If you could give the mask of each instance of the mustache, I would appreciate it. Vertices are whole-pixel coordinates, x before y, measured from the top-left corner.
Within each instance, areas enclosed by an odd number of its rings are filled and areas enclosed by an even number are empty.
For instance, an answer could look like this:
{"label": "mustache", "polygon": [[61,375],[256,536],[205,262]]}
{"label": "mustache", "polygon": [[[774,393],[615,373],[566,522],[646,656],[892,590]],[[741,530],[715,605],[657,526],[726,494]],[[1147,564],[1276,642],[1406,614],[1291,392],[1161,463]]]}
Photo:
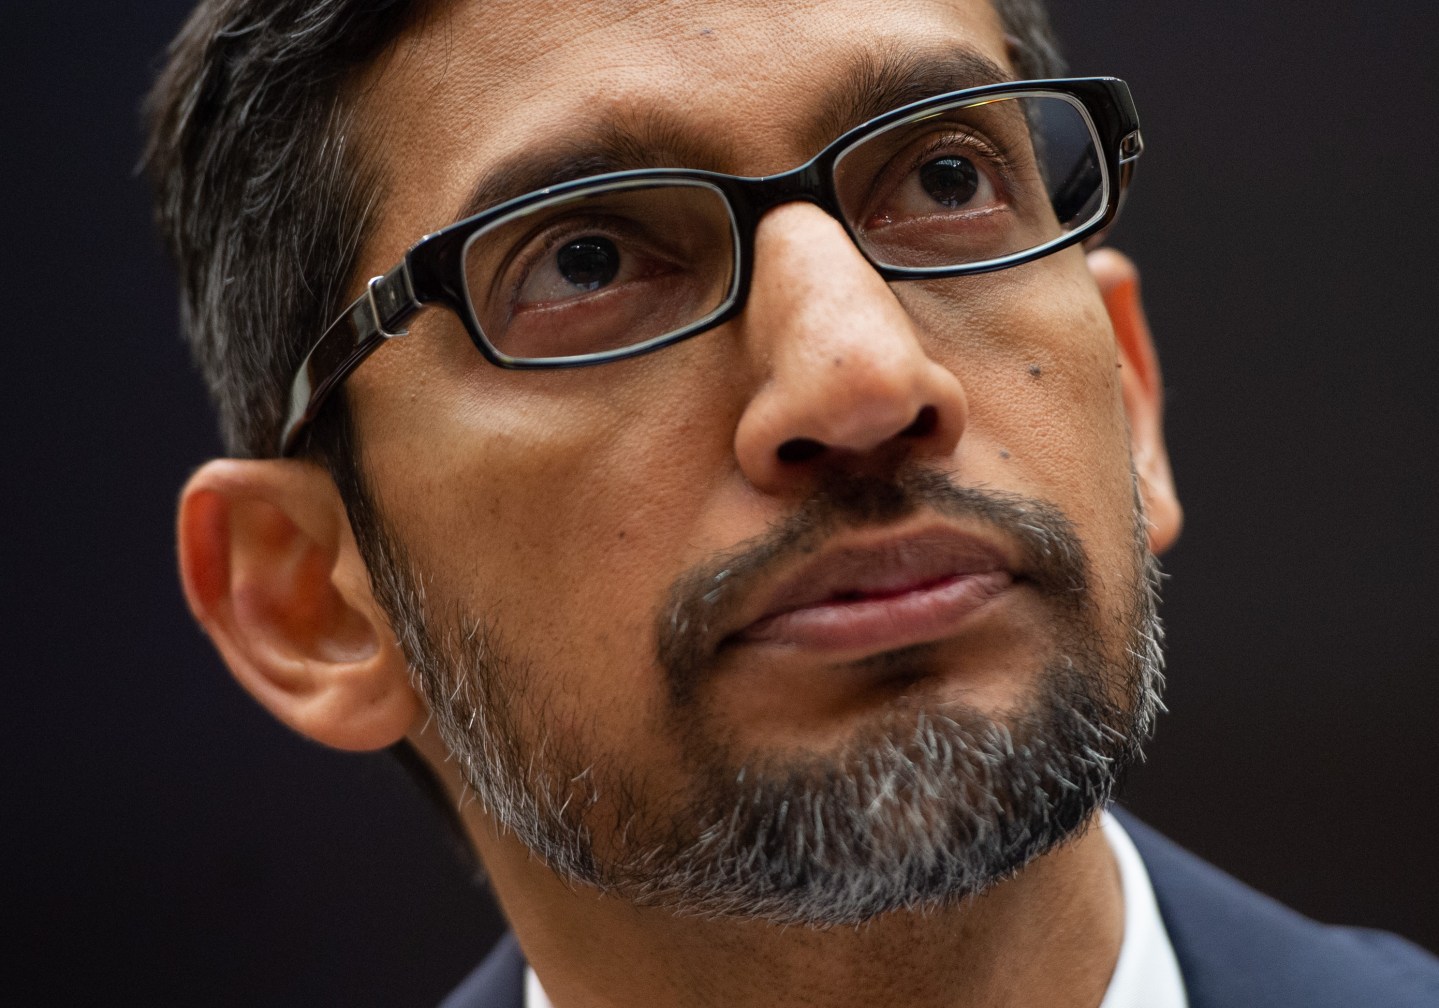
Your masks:
{"label": "mustache", "polygon": [[1074,614],[1088,604],[1091,577],[1088,556],[1072,523],[1058,507],[1039,498],[956,484],[940,472],[913,470],[879,476],[851,473],[832,474],[793,513],[758,536],[678,577],[657,622],[657,653],[676,702],[685,703],[714,662],[724,638],[735,630],[739,611],[754,590],[800,558],[818,550],[825,540],[838,532],[887,525],[925,511],[983,526],[1019,546],[1023,578],[1045,595],[1059,601],[1064,611]]}

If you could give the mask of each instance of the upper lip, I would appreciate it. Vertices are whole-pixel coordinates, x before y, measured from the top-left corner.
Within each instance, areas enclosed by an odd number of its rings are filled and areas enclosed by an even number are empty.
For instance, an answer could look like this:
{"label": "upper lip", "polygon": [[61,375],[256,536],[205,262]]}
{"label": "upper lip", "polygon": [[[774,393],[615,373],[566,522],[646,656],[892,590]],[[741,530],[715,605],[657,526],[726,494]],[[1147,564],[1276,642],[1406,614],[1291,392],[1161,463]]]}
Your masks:
{"label": "upper lip", "polygon": [[813,605],[851,601],[864,596],[898,594],[956,577],[1004,571],[1018,577],[1021,571],[1013,550],[990,536],[982,536],[945,524],[931,524],[905,532],[891,530],[841,536],[828,542],[818,553],[784,573],[768,590],[760,589],[744,609],[736,631],[728,640],[742,636],[746,630],[772,618]]}

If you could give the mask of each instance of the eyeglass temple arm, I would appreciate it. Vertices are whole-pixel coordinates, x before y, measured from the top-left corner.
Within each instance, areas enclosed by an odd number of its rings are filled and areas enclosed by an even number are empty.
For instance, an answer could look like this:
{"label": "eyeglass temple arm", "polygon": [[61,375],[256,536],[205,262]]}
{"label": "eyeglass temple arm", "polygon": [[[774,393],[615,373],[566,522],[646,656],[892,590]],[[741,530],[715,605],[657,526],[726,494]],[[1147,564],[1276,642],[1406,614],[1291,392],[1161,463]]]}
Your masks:
{"label": "eyeglass temple arm", "polygon": [[1119,140],[1117,195],[1113,212],[1106,223],[1083,241],[1083,248],[1092,250],[1102,245],[1114,224],[1118,219],[1128,197],[1130,185],[1139,159],[1144,149],[1144,141],[1140,130],[1136,124],[1134,129]]}
{"label": "eyeglass temple arm", "polygon": [[1134,173],[1145,146],[1141,130],[1137,126],[1134,130],[1122,138],[1119,145],[1119,163],[1120,167],[1119,184],[1119,205],[1116,211],[1116,217],[1127,197]]}
{"label": "eyeglass temple arm", "polygon": [[405,336],[409,331],[397,328],[422,306],[415,295],[407,259],[403,260],[392,269],[368,281],[365,293],[353,302],[310,349],[291,382],[288,413],[280,436],[279,453],[282,457],[292,454],[303,431],[313,420],[328,397],[360,363],[389,339]]}

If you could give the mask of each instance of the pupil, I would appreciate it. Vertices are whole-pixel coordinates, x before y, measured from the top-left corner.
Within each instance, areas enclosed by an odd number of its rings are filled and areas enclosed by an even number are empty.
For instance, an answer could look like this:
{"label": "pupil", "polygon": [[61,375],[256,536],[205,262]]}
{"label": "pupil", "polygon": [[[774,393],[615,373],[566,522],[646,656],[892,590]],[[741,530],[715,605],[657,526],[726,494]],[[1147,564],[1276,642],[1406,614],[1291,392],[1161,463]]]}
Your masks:
{"label": "pupil", "polygon": [[979,174],[972,162],[967,159],[958,157],[947,157],[928,162],[920,168],[920,181],[927,194],[940,204],[948,208],[958,208],[971,200],[979,189]]}
{"label": "pupil", "polygon": [[582,290],[593,291],[613,280],[619,270],[619,254],[614,244],[604,237],[592,236],[573,241],[562,247],[557,253],[556,262],[559,272],[568,283]]}

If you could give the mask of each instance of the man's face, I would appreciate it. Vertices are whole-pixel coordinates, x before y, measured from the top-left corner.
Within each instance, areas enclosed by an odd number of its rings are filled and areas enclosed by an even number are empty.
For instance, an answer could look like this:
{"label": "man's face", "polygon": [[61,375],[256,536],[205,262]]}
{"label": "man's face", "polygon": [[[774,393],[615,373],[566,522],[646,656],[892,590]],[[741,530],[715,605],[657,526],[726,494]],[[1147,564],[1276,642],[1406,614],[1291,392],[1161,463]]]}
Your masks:
{"label": "man's face", "polygon": [[[880,808],[865,829],[898,831],[907,857],[919,843],[906,818],[931,841],[970,843],[986,830],[975,805],[1077,825],[1108,785],[1081,781],[1084,800],[1061,812],[1060,784],[990,788],[1007,748],[1099,750],[1102,763],[1130,754],[1147,718],[1146,677],[1128,653],[1149,651],[1145,572],[1114,334],[1080,249],[984,277],[887,285],[868,266],[837,223],[810,204],[776,208],[758,226],[750,301],[738,320],[656,354],[599,367],[557,372],[506,372],[484,362],[452,315],[432,311],[349,380],[365,469],[402,583],[382,592],[398,620],[420,621],[406,642],[434,662],[428,699],[482,797],[503,806],[485,763],[501,763],[570,830],[567,849],[544,852],[580,877],[671,897],[638,866],[658,853],[691,858],[707,839],[683,834],[699,818],[743,820],[733,801],[774,804],[803,789],[835,791],[828,808],[847,807],[844,782],[873,771],[849,803]],[[985,2],[547,4],[487,2],[446,6],[408,35],[366,83],[370,146],[386,170],[387,196],[361,274],[380,273],[418,236],[457,219],[474,185],[503,163],[545,147],[583,148],[600,128],[626,130],[652,163],[762,176],[793,167],[850,125],[887,60],[940,64],[965,51],[1009,68],[998,17]],[[742,829],[772,833],[788,812],[771,806]],[[897,763],[872,766],[874,752],[898,752]],[[1028,857],[1060,836],[1034,837]],[[1063,762],[1050,776],[1086,770]]]}

